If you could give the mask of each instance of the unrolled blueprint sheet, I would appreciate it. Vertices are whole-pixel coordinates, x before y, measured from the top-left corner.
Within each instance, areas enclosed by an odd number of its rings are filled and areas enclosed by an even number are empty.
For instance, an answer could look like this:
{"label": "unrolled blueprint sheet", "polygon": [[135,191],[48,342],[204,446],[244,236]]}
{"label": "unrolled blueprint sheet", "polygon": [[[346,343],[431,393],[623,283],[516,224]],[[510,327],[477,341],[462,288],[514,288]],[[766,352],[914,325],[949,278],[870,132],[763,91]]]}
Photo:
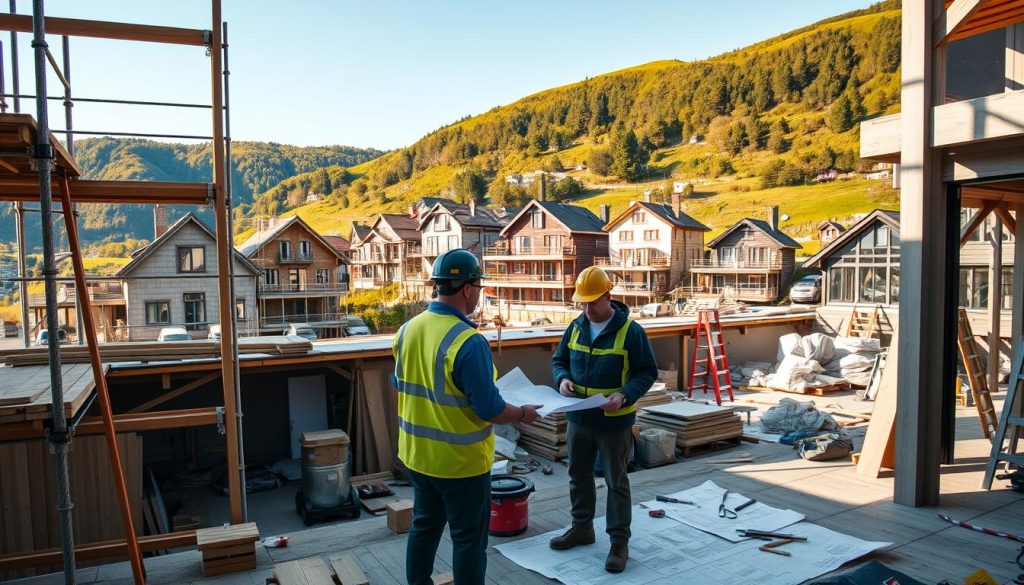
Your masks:
{"label": "unrolled blueprint sheet", "polygon": [[[697,505],[690,505],[667,503],[650,500],[641,504],[646,508],[655,508],[664,509],[669,517],[733,542],[738,542],[745,539],[737,534],[736,529],[753,529],[765,531],[777,531],[804,519],[804,515],[792,510],[775,508],[758,502],[744,508],[738,512],[736,520],[719,517],[718,512],[724,489],[708,479],[701,486],[667,495],[677,499],[693,502]],[[726,508],[732,510],[751,499],[743,495],[730,492],[726,501]]]}
{"label": "unrolled blueprint sheet", "polygon": [[789,528],[792,533],[808,537],[808,542],[788,544],[784,549],[793,556],[785,557],[757,550],[764,541],[754,540],[732,543],[669,518],[651,519],[641,507],[634,507],[629,563],[622,574],[610,574],[603,569],[610,542],[604,532],[604,518],[595,519],[596,542],[592,545],[577,547],[568,551],[553,551],[547,542],[565,529],[496,546],[499,552],[517,564],[568,585],[673,585],[681,583],[744,585],[794,585],[828,572],[849,561],[892,544],[883,542],[867,542],[808,523],[798,523]]}
{"label": "unrolled blueprint sheet", "polygon": [[563,396],[556,390],[551,387],[533,384],[520,368],[516,367],[499,379],[496,383],[499,393],[506,402],[518,406],[529,404],[540,404],[544,407],[537,410],[541,417],[558,412],[565,412],[595,408],[608,402],[607,397],[600,395],[595,395],[583,399]]}

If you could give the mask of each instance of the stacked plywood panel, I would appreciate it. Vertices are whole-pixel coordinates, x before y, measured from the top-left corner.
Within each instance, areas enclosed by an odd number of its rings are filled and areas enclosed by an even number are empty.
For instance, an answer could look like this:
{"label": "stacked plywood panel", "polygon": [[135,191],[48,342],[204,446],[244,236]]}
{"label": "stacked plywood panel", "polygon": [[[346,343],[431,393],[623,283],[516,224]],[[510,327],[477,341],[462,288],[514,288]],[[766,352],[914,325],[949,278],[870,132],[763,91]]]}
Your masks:
{"label": "stacked plywood panel", "polygon": [[684,449],[725,440],[738,439],[742,434],[742,421],[739,415],[733,412],[730,408],[685,401],[677,401],[666,404],[646,407],[639,411],[638,420],[641,428],[661,428],[675,432],[677,436],[677,446]]}
{"label": "stacked plywood panel", "polygon": [[552,460],[560,459],[568,456],[566,435],[567,431],[567,421],[563,413],[555,413],[529,424],[515,424],[521,435],[517,444],[530,453]]}
{"label": "stacked plywood panel", "polygon": [[210,576],[247,570],[256,569],[255,543],[259,538],[259,533],[255,523],[248,523],[200,529],[196,531],[197,548],[203,553],[203,572],[205,576]]}

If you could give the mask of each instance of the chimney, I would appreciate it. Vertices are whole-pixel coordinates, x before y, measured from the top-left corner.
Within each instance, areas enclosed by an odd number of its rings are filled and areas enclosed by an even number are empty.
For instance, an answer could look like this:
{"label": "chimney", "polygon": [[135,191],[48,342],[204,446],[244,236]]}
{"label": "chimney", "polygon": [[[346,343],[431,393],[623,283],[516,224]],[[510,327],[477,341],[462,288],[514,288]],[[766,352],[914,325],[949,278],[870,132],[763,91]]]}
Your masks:
{"label": "chimney", "polygon": [[157,204],[154,208],[153,212],[154,224],[154,239],[160,238],[168,229],[168,218],[169,210],[167,206]]}
{"label": "chimney", "polygon": [[768,222],[772,230],[778,231],[779,227],[779,208],[776,204],[775,206],[770,206],[768,210]]}
{"label": "chimney", "polygon": [[476,207],[476,200],[471,198],[469,202],[469,213],[470,217],[475,217]]}
{"label": "chimney", "polygon": [[599,209],[600,211],[600,218],[604,224],[608,224],[610,220],[610,205],[606,204],[602,204]]}
{"label": "chimney", "polygon": [[651,190],[649,189],[645,189],[643,193],[643,201],[646,203],[650,203],[651,199]]}
{"label": "chimney", "polygon": [[681,192],[677,190],[673,190],[671,197],[671,205],[672,209],[677,216],[682,216],[682,197]]}
{"label": "chimney", "polygon": [[408,214],[410,218],[414,218],[414,219],[418,217],[418,209],[416,205],[409,205],[408,208]]}
{"label": "chimney", "polygon": [[539,201],[546,201],[546,182],[544,173],[540,173],[538,178],[539,182]]}

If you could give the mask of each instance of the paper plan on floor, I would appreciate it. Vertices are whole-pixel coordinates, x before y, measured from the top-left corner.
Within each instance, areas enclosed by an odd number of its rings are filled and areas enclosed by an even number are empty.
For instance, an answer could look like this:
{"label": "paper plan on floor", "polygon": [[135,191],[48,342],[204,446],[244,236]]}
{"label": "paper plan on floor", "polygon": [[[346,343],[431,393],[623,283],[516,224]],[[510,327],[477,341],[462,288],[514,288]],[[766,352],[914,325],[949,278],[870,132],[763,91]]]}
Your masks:
{"label": "paper plan on floor", "polygon": [[608,402],[607,398],[602,395],[596,395],[585,398],[576,398],[563,396],[551,387],[533,384],[520,368],[516,367],[496,381],[496,385],[502,398],[508,403],[518,406],[522,406],[526,404],[539,404],[544,406],[537,412],[543,417],[553,413],[588,409],[598,407]]}
{"label": "paper plan on floor", "polygon": [[[758,502],[744,508],[738,512],[736,519],[722,518],[718,514],[724,488],[709,480],[694,488],[666,495],[678,499],[693,502],[697,505],[672,504],[651,500],[640,504],[646,508],[664,509],[669,517],[701,530],[705,531],[733,542],[746,540],[737,534],[736,529],[753,529],[767,531],[776,531],[803,520],[806,516],[792,510],[775,508]],[[726,508],[732,510],[751,499],[741,494],[730,492],[726,501]]]}
{"label": "paper plan on floor", "polygon": [[500,553],[521,566],[568,585],[667,585],[681,583],[696,583],[742,585],[794,585],[828,572],[849,561],[892,544],[883,542],[867,542],[808,523],[792,524],[790,531],[808,538],[808,542],[785,545],[792,556],[785,557],[757,550],[763,541],[754,540],[732,543],[669,518],[651,519],[641,507],[634,507],[629,563],[622,574],[610,574],[603,569],[610,542],[604,532],[604,518],[595,519],[596,543],[564,551],[552,551],[547,542],[565,529],[495,546]]}

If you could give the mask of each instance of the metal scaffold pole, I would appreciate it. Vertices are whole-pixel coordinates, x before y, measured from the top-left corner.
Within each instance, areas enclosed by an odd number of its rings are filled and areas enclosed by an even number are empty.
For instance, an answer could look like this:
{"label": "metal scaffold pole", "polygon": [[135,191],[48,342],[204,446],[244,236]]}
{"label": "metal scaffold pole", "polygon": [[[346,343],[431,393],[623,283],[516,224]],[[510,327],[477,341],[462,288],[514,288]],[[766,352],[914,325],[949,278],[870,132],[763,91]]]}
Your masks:
{"label": "metal scaffold pole", "polygon": [[[43,271],[45,292],[46,322],[49,339],[48,347],[52,401],[52,427],[48,436],[56,458],[57,503],[63,559],[65,584],[72,585],[76,582],[72,512],[68,466],[69,435],[63,407],[64,403],[58,320],[54,236],[53,238],[51,177],[54,153],[49,140],[48,105],[45,99],[38,99],[37,104],[37,137],[33,155],[38,171],[43,254]],[[33,0],[33,46],[37,95],[46,96],[46,49],[43,0]]]}

